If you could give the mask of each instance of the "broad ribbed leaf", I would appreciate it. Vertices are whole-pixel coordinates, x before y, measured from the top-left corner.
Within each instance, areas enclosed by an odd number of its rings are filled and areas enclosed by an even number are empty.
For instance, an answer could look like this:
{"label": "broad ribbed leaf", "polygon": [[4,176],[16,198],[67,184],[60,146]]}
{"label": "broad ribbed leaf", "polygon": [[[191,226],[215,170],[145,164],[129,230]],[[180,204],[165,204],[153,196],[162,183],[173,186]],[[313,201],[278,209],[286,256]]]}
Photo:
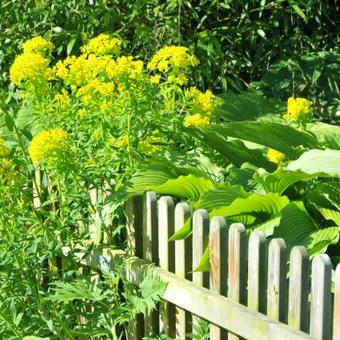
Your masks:
{"label": "broad ribbed leaf", "polygon": [[233,186],[227,183],[225,183],[207,192],[195,203],[194,208],[197,209],[203,208],[210,211],[219,207],[229,205],[237,198],[244,198],[249,197],[249,193],[244,190],[242,186]]}
{"label": "broad ribbed leaf", "polygon": [[307,236],[318,228],[311,217],[310,217],[301,201],[294,201],[296,202],[291,202],[282,210],[281,215],[281,220],[279,226],[275,228],[274,232],[273,237],[280,237],[284,239],[289,249],[294,246],[299,244],[306,245],[301,243]]}
{"label": "broad ribbed leaf", "polygon": [[290,171],[295,171],[299,170],[308,174],[315,175],[321,177],[340,176],[340,150],[330,150],[332,149],[322,150],[314,149],[308,151],[304,153],[296,160],[289,163],[286,169]]}
{"label": "broad ribbed leaf", "polygon": [[255,213],[264,213],[270,216],[277,216],[282,209],[289,203],[289,199],[285,196],[280,195],[275,193],[270,193],[266,195],[262,195],[254,193],[247,198],[239,198],[235,200],[232,204],[226,207],[221,207],[213,210],[210,214],[210,216],[225,216],[223,217],[245,214],[251,214],[258,215]]}
{"label": "broad ribbed leaf", "polygon": [[301,244],[306,245],[309,253],[311,257],[317,254],[326,252],[329,245],[333,244],[337,244],[339,240],[340,227],[336,226],[337,227],[330,227],[319,229],[313,232],[309,235],[303,240],[302,239]]}
{"label": "broad ribbed leaf", "polygon": [[199,263],[197,267],[197,268],[194,269],[195,272],[205,272],[210,271],[210,250],[209,246],[207,246]]}
{"label": "broad ribbed leaf", "polygon": [[269,173],[262,169],[258,169],[258,171],[254,174],[254,178],[260,183],[266,192],[270,192],[282,194],[285,190],[293,184],[299,181],[307,180],[314,176],[298,171],[291,171],[279,170],[273,173]]}
{"label": "broad ribbed leaf", "polygon": [[293,158],[297,155],[293,147],[302,146],[309,148],[315,148],[317,145],[317,141],[315,137],[309,133],[303,132],[285,124],[265,122],[259,122],[245,121],[243,122],[232,122],[210,128],[209,130],[213,130],[224,137],[229,136],[256,143],[279,151]]}
{"label": "broad ribbed leaf", "polygon": [[335,149],[339,150],[340,148],[340,127],[338,126],[328,124],[320,122],[316,122],[318,123],[312,123],[307,125],[307,130],[313,133],[317,139],[319,143],[330,149]]}
{"label": "broad ribbed leaf", "polygon": [[182,227],[174,234],[170,237],[169,241],[174,241],[184,239],[191,235],[192,231],[192,226],[191,221],[192,223],[192,217],[190,216],[186,221]]}
{"label": "broad ribbed leaf", "polygon": [[202,194],[212,189],[214,184],[211,180],[190,174],[186,176],[179,176],[178,178],[169,180],[163,184],[155,186],[150,186],[147,190],[152,190],[159,194],[167,194],[175,196],[184,199],[198,200]]}
{"label": "broad ribbed leaf", "polygon": [[201,140],[204,144],[209,146],[215,150],[220,154],[227,160],[237,167],[241,167],[243,163],[247,162],[257,166],[258,167],[262,167],[269,171],[273,171],[276,167],[276,165],[268,160],[266,157],[264,157],[261,151],[257,149],[251,149],[247,148],[243,142],[238,140],[227,141],[222,134],[217,134],[215,129],[202,129],[188,128],[184,131],[186,131],[193,136]]}
{"label": "broad ribbed leaf", "polygon": [[308,201],[314,205],[318,208],[320,207],[330,209],[336,210],[336,209],[340,210],[340,181],[335,181],[333,182],[327,182],[319,183],[308,195]]}
{"label": "broad ribbed leaf", "polygon": [[340,213],[339,211],[323,208],[319,208],[319,210],[325,219],[330,220],[332,220],[338,226],[340,226]]}
{"label": "broad ribbed leaf", "polygon": [[280,225],[281,220],[281,216],[278,216],[263,223],[255,226],[254,229],[258,231],[263,231],[267,237],[272,235],[274,233],[274,229]]}

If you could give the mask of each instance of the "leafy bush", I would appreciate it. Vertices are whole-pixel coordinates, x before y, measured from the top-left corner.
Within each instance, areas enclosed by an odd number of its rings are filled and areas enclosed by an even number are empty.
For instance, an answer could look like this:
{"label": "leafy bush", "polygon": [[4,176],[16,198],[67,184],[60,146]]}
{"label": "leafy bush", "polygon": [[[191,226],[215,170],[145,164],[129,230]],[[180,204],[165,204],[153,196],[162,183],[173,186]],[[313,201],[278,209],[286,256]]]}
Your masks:
{"label": "leafy bush", "polygon": [[172,44],[180,44],[188,47],[204,62],[201,68],[195,73],[196,83],[203,88],[240,90],[247,86],[251,81],[260,79],[269,65],[278,59],[295,57],[313,51],[336,49],[339,44],[339,4],[331,1],[263,1],[233,0],[228,2],[203,0],[198,2],[184,1],[139,1],[96,0],[40,1],[33,0],[21,1],[2,0],[0,4],[1,23],[0,52],[0,71],[2,82],[8,81],[8,66],[19,51],[23,41],[36,35],[42,35],[46,38],[51,38],[56,47],[55,57],[59,58],[78,51],[80,46],[89,38],[103,32],[115,32],[123,38],[129,49],[142,58],[149,57],[162,46]]}

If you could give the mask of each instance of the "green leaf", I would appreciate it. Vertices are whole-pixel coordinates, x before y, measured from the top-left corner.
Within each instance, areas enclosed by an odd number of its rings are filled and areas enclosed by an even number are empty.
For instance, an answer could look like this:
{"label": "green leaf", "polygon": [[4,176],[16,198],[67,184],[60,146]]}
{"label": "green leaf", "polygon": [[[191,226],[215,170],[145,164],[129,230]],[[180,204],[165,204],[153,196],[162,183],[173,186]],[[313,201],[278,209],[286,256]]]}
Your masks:
{"label": "green leaf", "polygon": [[328,220],[332,220],[338,226],[340,226],[340,212],[338,211],[333,210],[324,208],[319,208],[318,210],[320,211],[324,218]]}
{"label": "green leaf", "polygon": [[339,150],[340,148],[340,127],[338,126],[328,124],[320,122],[315,122],[317,123],[307,124],[307,130],[314,134],[315,136],[318,140],[319,144],[331,149],[335,149]]}
{"label": "green leaf", "polygon": [[190,174],[186,176],[180,176],[175,179],[169,179],[166,183],[156,186],[150,186],[147,190],[152,190],[159,194],[167,194],[175,196],[184,199],[198,200],[202,194],[212,189],[214,184],[211,180]]}
{"label": "green leaf", "polygon": [[313,232],[309,235],[305,239],[300,242],[306,245],[310,256],[312,257],[317,254],[326,252],[329,245],[338,243],[339,239],[340,228],[338,226],[332,227],[323,228]]}
{"label": "green leaf", "polygon": [[293,158],[296,154],[294,147],[301,146],[312,148],[317,146],[317,141],[314,136],[308,133],[300,131],[292,127],[285,124],[266,122],[259,122],[245,121],[243,122],[232,122],[210,128],[208,131],[213,130],[217,133],[223,136],[228,136],[238,138],[256,143],[279,151]]}
{"label": "green leaf", "polygon": [[75,43],[77,39],[77,37],[73,37],[75,38],[72,38],[69,42],[67,46],[67,55],[70,55],[73,49]]}
{"label": "green leaf", "polygon": [[209,211],[219,207],[228,205],[232,203],[235,199],[240,197],[245,198],[249,197],[250,194],[246,192],[242,186],[233,186],[227,183],[225,183],[218,186],[207,192],[195,203],[194,208],[197,209],[203,208]]}
{"label": "green leaf", "polygon": [[247,148],[242,141],[238,140],[227,141],[222,134],[218,134],[214,129],[205,129],[187,128],[184,130],[193,136],[201,140],[204,144],[209,146],[225,157],[225,159],[232,163],[237,167],[241,167],[244,163],[248,162],[258,167],[263,167],[269,171],[273,171],[276,167],[276,165],[268,160],[266,157],[264,157],[261,151]]}
{"label": "green leaf", "polygon": [[333,150],[329,149],[323,150],[314,149],[308,151],[304,153],[296,160],[289,163],[286,169],[290,171],[295,171],[299,170],[308,174],[323,177],[340,176],[340,150]]}
{"label": "green leaf", "polygon": [[310,217],[301,201],[295,201],[289,203],[281,212],[281,220],[279,226],[274,229],[273,237],[278,238],[283,238],[287,244],[287,248],[290,249],[296,245],[303,245],[308,246],[308,237],[312,232],[316,231],[318,227],[315,223],[313,219]]}
{"label": "green leaf", "polygon": [[13,131],[14,127],[14,122],[12,118],[9,114],[5,114],[5,121],[7,128],[11,131]]}
{"label": "green leaf", "polygon": [[195,272],[205,272],[210,271],[210,250],[209,246],[207,246],[199,263],[197,267],[197,268],[194,269]]}
{"label": "green leaf", "polygon": [[191,235],[192,229],[191,223],[192,221],[192,217],[190,216],[186,221],[182,227],[174,234],[169,238],[169,241],[174,241],[184,239],[189,236]]}
{"label": "green leaf", "polygon": [[275,193],[270,193],[266,195],[262,195],[254,193],[247,198],[239,198],[235,200],[232,204],[226,207],[221,207],[213,210],[210,214],[210,216],[224,216],[224,217],[237,215],[244,214],[248,214],[265,213],[270,216],[277,216],[282,209],[289,203],[289,199],[285,196],[281,196]]}
{"label": "green leaf", "polygon": [[293,5],[292,3],[292,7],[296,13],[297,14],[306,22],[306,17],[304,13],[298,5],[294,3]]}
{"label": "green leaf", "polygon": [[260,183],[267,193],[270,192],[282,194],[285,190],[296,182],[304,180],[308,180],[313,177],[313,175],[309,175],[305,173],[298,171],[286,171],[281,169],[273,173],[268,173],[263,169],[260,168],[254,175],[254,179],[256,179],[258,183]]}
{"label": "green leaf", "polygon": [[275,228],[279,226],[281,221],[281,216],[279,216],[265,222],[261,224],[258,224],[253,228],[258,231],[262,231],[265,233],[266,237],[273,235]]}

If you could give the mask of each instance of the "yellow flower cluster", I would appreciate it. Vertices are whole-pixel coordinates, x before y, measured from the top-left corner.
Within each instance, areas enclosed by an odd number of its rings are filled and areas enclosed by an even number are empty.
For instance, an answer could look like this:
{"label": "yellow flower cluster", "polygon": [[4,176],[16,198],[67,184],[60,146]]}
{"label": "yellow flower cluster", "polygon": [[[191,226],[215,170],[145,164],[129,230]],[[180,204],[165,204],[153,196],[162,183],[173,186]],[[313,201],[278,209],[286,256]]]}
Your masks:
{"label": "yellow flower cluster", "polygon": [[115,87],[114,83],[110,82],[102,82],[97,78],[92,80],[87,84],[83,86],[77,91],[77,95],[80,99],[80,101],[84,104],[90,104],[92,100],[93,100],[95,96],[98,96],[103,99],[102,97],[106,97],[112,95],[113,91],[114,91]]}
{"label": "yellow flower cluster", "polygon": [[32,140],[29,146],[28,151],[33,163],[36,164],[44,160],[52,159],[56,158],[67,151],[68,147],[68,136],[67,132],[59,128],[51,129],[39,132]]}
{"label": "yellow flower cluster", "polygon": [[96,37],[92,39],[85,45],[81,49],[84,54],[94,54],[99,56],[104,55],[119,55],[121,47],[122,41],[119,39],[111,36],[107,34],[101,34]]}
{"label": "yellow flower cluster", "polygon": [[49,49],[53,48],[53,44],[42,38],[39,36],[26,41],[23,45],[24,52],[20,55],[16,57],[10,69],[10,80],[19,87],[23,81],[27,81],[29,80],[36,81],[40,79],[50,79],[52,76],[52,72],[49,66],[50,60],[42,55]]}
{"label": "yellow flower cluster", "polygon": [[193,126],[199,128],[205,128],[209,126],[210,124],[210,115],[203,115],[198,113],[193,115],[192,115],[185,118],[184,123],[185,126]]}
{"label": "yellow flower cluster", "polygon": [[54,107],[59,110],[64,110],[68,109],[71,103],[71,99],[67,91],[63,89],[61,93],[56,94],[54,98]]}
{"label": "yellow flower cluster", "polygon": [[149,63],[148,62],[147,68],[150,70],[157,70],[161,72],[165,72],[166,73],[173,70],[178,71],[182,70],[186,70],[199,64],[199,60],[195,56],[190,54],[188,48],[181,46],[169,46],[161,49],[154,55]]}
{"label": "yellow flower cluster", "polygon": [[38,53],[28,52],[17,56],[15,60],[10,69],[10,80],[19,87],[23,81],[31,80],[33,81],[41,79],[50,79],[52,75],[51,69],[49,67],[49,60]]}
{"label": "yellow flower cluster", "polygon": [[129,142],[129,136],[126,134],[124,134],[116,144],[117,147],[120,148],[124,148],[128,146]]}
{"label": "yellow flower cluster", "polygon": [[155,76],[151,76],[150,79],[150,83],[155,85],[159,84],[160,80],[161,80],[161,76],[159,75],[153,75]]}
{"label": "yellow flower cluster", "polygon": [[12,161],[8,159],[2,158],[0,158],[0,185],[2,181],[3,182],[10,182],[14,179],[15,175],[15,172],[13,168],[14,165]]}
{"label": "yellow flower cluster", "polygon": [[290,97],[287,102],[287,112],[284,116],[284,118],[288,121],[302,121],[311,118],[311,108],[312,102],[304,98],[298,98]]}
{"label": "yellow flower cluster", "polygon": [[267,156],[268,160],[269,160],[274,163],[279,164],[284,160],[285,156],[284,154],[274,149],[268,149]]}
{"label": "yellow flower cluster", "polygon": [[150,136],[145,139],[146,140],[140,141],[138,146],[140,151],[147,155],[151,156],[158,152],[162,149],[161,145],[158,144],[162,142],[162,138],[157,136]]}
{"label": "yellow flower cluster", "polygon": [[9,149],[5,146],[4,141],[1,137],[0,139],[0,157],[6,157],[9,153]]}
{"label": "yellow flower cluster", "polygon": [[22,46],[24,54],[25,53],[34,53],[43,54],[47,51],[53,49],[54,45],[50,42],[40,36],[37,36],[24,42]]}
{"label": "yellow flower cluster", "polygon": [[123,77],[127,77],[131,79],[136,79],[144,73],[144,64],[142,61],[136,60],[131,56],[122,56],[124,57],[119,57],[115,60],[110,60],[107,66],[106,70],[107,74],[110,78],[118,80]]}

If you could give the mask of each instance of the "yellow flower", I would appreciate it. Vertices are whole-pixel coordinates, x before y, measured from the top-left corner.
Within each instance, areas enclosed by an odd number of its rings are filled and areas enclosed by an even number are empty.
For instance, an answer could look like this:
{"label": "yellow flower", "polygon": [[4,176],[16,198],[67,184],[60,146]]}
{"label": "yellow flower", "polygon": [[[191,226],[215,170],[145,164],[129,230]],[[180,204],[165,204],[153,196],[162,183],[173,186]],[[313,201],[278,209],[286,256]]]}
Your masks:
{"label": "yellow flower", "polygon": [[116,137],[112,136],[110,136],[107,141],[110,146],[114,146],[116,143]]}
{"label": "yellow flower", "polygon": [[54,98],[55,107],[60,110],[65,110],[70,106],[71,100],[67,91],[63,89],[62,92],[55,95]]}
{"label": "yellow flower", "polygon": [[41,55],[36,53],[31,52],[27,52],[16,57],[10,69],[10,80],[15,84],[19,86],[22,81],[31,80],[50,79],[52,75],[51,69],[49,67],[49,60]]}
{"label": "yellow flower", "polygon": [[304,98],[296,98],[290,97],[287,102],[287,112],[284,116],[284,118],[288,121],[302,121],[311,118],[311,108],[312,102]]}
{"label": "yellow flower", "polygon": [[199,64],[199,60],[193,55],[190,55],[188,48],[181,46],[169,46],[161,49],[154,55],[149,63],[148,62],[147,68],[150,70],[157,70],[161,72],[167,72],[171,70],[186,70]]}
{"label": "yellow flower", "polygon": [[53,49],[54,45],[50,42],[40,36],[38,36],[24,42],[22,46],[24,54],[25,53],[35,53],[42,54],[49,50]]}
{"label": "yellow flower", "polygon": [[81,49],[84,54],[94,54],[99,56],[102,55],[119,55],[122,42],[120,39],[111,36],[107,34],[100,34],[100,35],[92,39],[85,45]]}
{"label": "yellow flower", "polygon": [[0,139],[0,157],[6,157],[9,153],[9,149],[5,146],[4,141],[1,137]]}
{"label": "yellow flower", "polygon": [[274,149],[268,149],[267,156],[268,159],[272,162],[278,164],[282,162],[284,160],[285,156],[284,154]]}
{"label": "yellow flower", "polygon": [[77,114],[80,118],[84,118],[86,116],[87,112],[88,111],[84,108],[82,108],[78,110],[77,113]]}
{"label": "yellow flower", "polygon": [[129,140],[129,136],[126,134],[124,134],[117,143],[118,144],[116,144],[118,148],[124,148],[128,146]]}
{"label": "yellow flower", "polygon": [[68,136],[67,132],[59,128],[51,129],[39,132],[32,140],[29,146],[28,151],[33,163],[37,164],[43,160],[54,159],[58,160],[58,156],[62,156],[67,151],[68,147]]}
{"label": "yellow flower", "polygon": [[110,78],[118,80],[123,77],[127,77],[131,79],[136,79],[144,73],[144,64],[142,61],[136,60],[131,56],[123,56],[109,62],[106,69],[107,73]]}
{"label": "yellow flower", "polygon": [[7,159],[2,158],[1,160],[0,158],[0,184],[3,182],[5,182],[5,184],[12,181],[15,177],[14,165],[12,161]]}
{"label": "yellow flower", "polygon": [[195,87],[191,87],[189,90],[185,91],[185,95],[187,99],[192,106],[192,113],[196,114],[211,115],[214,110],[222,104],[222,101],[217,98],[216,97],[210,90],[205,91],[207,92],[202,92]]}
{"label": "yellow flower", "polygon": [[175,79],[175,83],[177,83],[179,85],[186,85],[188,83],[188,79],[187,76],[183,75],[185,74],[182,74],[178,75]]}
{"label": "yellow flower", "polygon": [[154,136],[150,136],[145,139],[146,140],[140,141],[138,146],[140,151],[149,156],[153,155],[162,149],[161,145],[157,144],[163,141],[161,137]]}
{"label": "yellow flower", "polygon": [[160,75],[153,75],[155,76],[151,76],[150,79],[150,83],[153,84],[159,84],[161,77]]}
{"label": "yellow flower", "polygon": [[197,114],[192,115],[185,118],[184,123],[185,126],[192,126],[200,128],[204,128],[209,126],[210,124],[210,116],[207,115],[205,116],[201,114],[197,113]]}

